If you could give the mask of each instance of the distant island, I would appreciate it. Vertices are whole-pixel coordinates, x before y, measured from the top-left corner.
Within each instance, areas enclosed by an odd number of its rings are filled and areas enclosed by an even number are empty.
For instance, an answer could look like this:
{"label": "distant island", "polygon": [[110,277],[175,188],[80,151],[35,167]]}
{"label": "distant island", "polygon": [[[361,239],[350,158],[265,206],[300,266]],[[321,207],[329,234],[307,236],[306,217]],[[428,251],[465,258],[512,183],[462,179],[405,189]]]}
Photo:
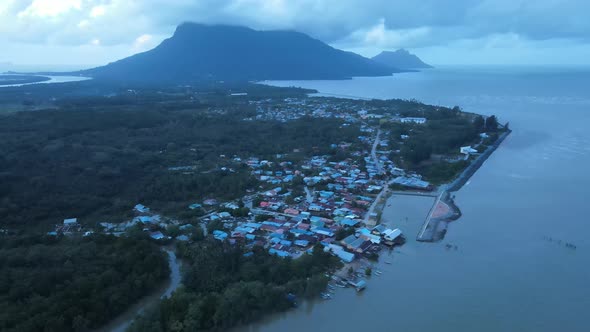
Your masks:
{"label": "distant island", "polygon": [[400,49],[394,52],[388,51],[384,51],[377,55],[372,58],[374,61],[392,68],[407,70],[412,69],[421,69],[432,68],[434,67],[424,62],[417,56],[404,49]]}
{"label": "distant island", "polygon": [[353,53],[340,50],[332,47],[303,33],[292,31],[257,31],[246,27],[222,25],[207,25],[192,23],[184,23],[179,26],[172,37],[163,41],[160,45],[153,49],[100,67],[82,71],[75,74],[101,79],[149,82],[191,82],[201,80],[250,81],[267,80],[332,79],[345,79],[357,76],[388,76],[399,70]]}

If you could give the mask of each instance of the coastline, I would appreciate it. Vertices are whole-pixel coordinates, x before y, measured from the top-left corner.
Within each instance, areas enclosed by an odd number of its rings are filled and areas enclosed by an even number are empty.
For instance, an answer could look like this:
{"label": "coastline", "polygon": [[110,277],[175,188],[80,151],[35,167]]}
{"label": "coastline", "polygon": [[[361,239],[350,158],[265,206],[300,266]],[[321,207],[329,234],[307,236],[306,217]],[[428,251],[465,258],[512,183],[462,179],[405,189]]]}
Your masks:
{"label": "coastline", "polygon": [[433,205],[420,231],[417,235],[417,241],[424,242],[434,242],[441,241],[447,232],[449,223],[460,218],[462,214],[461,210],[454,201],[454,196],[452,193],[459,191],[469,180],[493,153],[512,132],[509,128],[475,160],[460,174],[450,184],[442,185],[439,189],[439,194],[437,200]]}

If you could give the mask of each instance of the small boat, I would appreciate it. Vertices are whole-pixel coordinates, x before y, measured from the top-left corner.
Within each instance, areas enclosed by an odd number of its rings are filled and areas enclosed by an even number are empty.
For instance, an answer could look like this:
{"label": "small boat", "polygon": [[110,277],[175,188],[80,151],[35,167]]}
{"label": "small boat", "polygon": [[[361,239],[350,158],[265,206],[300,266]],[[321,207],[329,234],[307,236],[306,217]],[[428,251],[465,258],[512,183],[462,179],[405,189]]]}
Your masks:
{"label": "small boat", "polygon": [[322,299],[327,300],[331,299],[332,297],[332,295],[328,293],[321,293],[320,296]]}
{"label": "small boat", "polygon": [[384,261],[385,264],[393,264],[389,261]]}

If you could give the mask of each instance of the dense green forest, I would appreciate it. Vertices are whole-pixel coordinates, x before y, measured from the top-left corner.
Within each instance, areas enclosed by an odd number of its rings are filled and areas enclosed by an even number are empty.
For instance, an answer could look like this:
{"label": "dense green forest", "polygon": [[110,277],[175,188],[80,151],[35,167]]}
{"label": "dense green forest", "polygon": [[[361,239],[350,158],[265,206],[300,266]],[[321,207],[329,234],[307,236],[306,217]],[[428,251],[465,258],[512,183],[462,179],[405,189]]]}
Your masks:
{"label": "dense green forest", "polygon": [[254,249],[251,255],[244,255],[245,249],[216,241],[206,240],[193,245],[179,244],[178,255],[184,258],[188,265],[183,276],[184,287],[176,291],[170,299],[164,300],[133,323],[129,330],[135,332],[178,331],[212,331],[225,330],[231,327],[256,320],[269,313],[283,311],[293,306],[293,302],[289,301],[288,294],[293,294],[303,298],[316,296],[325,289],[329,279],[323,274],[327,271],[342,266],[336,257],[324,252],[321,246],[314,247],[313,254],[303,256],[296,260],[279,258],[271,255],[261,248]]}
{"label": "dense green forest", "polygon": [[[210,197],[227,199],[239,197],[246,189],[255,187],[256,183],[245,166],[232,161],[233,155],[245,158],[253,156],[272,159],[277,154],[299,149],[300,158],[304,155],[329,152],[330,144],[354,139],[358,134],[358,127],[352,126],[340,129],[340,120],[306,118],[286,123],[240,120],[252,111],[246,106],[238,106],[230,112],[215,112],[203,107],[180,110],[161,109],[157,107],[143,109],[127,108],[117,104],[109,106],[95,101],[101,107],[79,106],[80,100],[62,105],[67,110],[51,110],[35,112],[20,112],[3,116],[0,122],[0,194],[0,218],[2,224],[18,225],[55,224],[68,217],[77,217],[84,221],[122,217],[131,212],[132,206],[140,202],[168,212],[177,211],[188,203]],[[169,167],[192,166],[191,171],[170,171]],[[232,168],[224,171],[222,167]]]}
{"label": "dense green forest", "polygon": [[3,236],[0,240],[0,330],[20,332],[33,331],[59,332],[82,331],[98,327],[107,322],[141,297],[162,283],[168,273],[168,265],[163,253],[159,248],[145,239],[131,238],[118,238],[100,235],[93,235],[81,239],[32,236],[11,237]]}

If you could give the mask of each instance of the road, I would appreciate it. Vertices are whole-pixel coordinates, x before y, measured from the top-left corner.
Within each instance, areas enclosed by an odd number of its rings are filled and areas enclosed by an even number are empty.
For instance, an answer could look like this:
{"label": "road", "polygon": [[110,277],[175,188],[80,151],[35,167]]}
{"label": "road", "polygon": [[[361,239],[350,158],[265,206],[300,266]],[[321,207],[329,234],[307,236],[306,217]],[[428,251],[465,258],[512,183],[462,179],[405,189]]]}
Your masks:
{"label": "road", "polygon": [[264,215],[270,215],[275,216],[279,215],[289,217],[294,217],[294,215],[287,214],[278,212],[270,211],[262,209],[251,209],[251,211],[253,214]]}
{"label": "road", "polygon": [[442,197],[445,192],[443,190],[438,196],[429,212],[429,213],[422,227],[420,232],[417,237],[419,240],[423,236],[429,224],[433,214]]}
{"label": "road", "polygon": [[306,200],[309,204],[313,203],[313,195],[309,188],[306,186],[304,187],[306,194]]}
{"label": "road", "polygon": [[373,160],[376,166],[379,173],[379,174],[383,174],[383,171],[382,166],[380,161],[377,157],[376,152],[377,147],[380,141],[381,129],[378,129],[378,131],[374,142],[372,147],[371,154]]}
{"label": "road", "polygon": [[366,214],[364,219],[364,223],[368,226],[375,226],[376,224],[376,220],[373,224],[373,222],[369,223],[370,216],[374,211],[379,202],[383,197],[383,196],[387,194],[389,190],[389,185],[393,183],[393,179],[386,184],[383,185],[383,188],[379,193],[369,208]]}

